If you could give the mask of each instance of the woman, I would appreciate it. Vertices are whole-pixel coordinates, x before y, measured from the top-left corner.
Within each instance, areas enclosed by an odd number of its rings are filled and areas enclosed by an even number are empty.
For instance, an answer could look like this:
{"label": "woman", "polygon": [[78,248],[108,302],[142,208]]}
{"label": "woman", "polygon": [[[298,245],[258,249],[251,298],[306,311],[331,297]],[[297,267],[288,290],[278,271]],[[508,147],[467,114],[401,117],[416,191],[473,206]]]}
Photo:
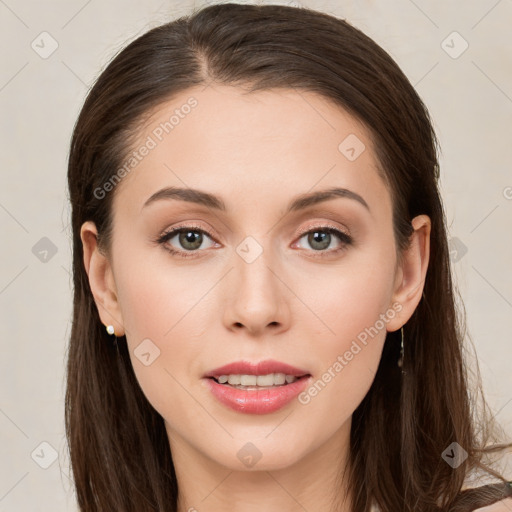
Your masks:
{"label": "woman", "polygon": [[75,300],[68,366],[66,425],[79,506],[83,511],[328,510],[340,512],[459,511],[491,506],[510,507],[511,488],[502,476],[488,467],[499,483],[470,490],[468,483],[483,466],[491,435],[477,429],[462,351],[462,331],[455,307],[443,209],[438,189],[437,142],[426,108],[394,61],[372,40],[346,22],[313,10],[279,6],[216,5],[152,30],[130,44],[106,68],[90,92],[74,129],[69,161],[69,185],[72,208]]}

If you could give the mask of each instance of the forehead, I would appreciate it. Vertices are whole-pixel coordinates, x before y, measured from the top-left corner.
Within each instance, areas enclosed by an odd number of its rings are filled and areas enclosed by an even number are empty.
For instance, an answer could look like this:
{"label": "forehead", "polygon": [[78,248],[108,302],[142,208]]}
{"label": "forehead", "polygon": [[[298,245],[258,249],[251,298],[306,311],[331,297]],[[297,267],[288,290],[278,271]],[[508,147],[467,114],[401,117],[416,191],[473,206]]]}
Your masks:
{"label": "forehead", "polygon": [[277,201],[313,190],[336,186],[348,188],[362,195],[380,196],[380,202],[390,202],[387,190],[380,176],[370,133],[363,124],[331,101],[315,93],[290,89],[274,89],[248,93],[240,87],[209,85],[189,89],[178,94],[149,112],[123,164],[124,176],[116,191],[116,201],[140,210],[145,200],[159,188],[169,186],[190,187],[209,191],[226,198],[234,208],[244,204],[263,205],[262,200]]}

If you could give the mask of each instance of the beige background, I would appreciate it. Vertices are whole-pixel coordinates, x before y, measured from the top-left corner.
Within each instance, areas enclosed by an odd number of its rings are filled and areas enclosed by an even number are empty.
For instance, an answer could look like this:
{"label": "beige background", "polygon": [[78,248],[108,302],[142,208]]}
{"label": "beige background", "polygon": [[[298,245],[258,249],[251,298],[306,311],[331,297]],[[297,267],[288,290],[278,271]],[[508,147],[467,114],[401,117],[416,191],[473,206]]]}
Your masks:
{"label": "beige background", "polygon": [[[0,223],[2,242],[2,263],[0,269],[1,346],[0,431],[0,511],[76,511],[68,477],[63,418],[65,352],[70,328],[71,303],[69,210],[66,200],[66,161],[71,130],[89,86],[117,50],[148,29],[201,5],[194,2],[62,0],[46,1],[0,0],[0,35],[3,51],[0,71],[1,153]],[[512,6],[511,0],[451,1],[400,0],[386,1],[311,0],[301,3],[345,18],[372,37],[396,59],[429,107],[442,145],[442,187],[454,250],[453,265],[466,306],[469,330],[478,354],[487,398],[498,420],[512,436],[511,328],[512,310],[512,141],[512,43],[510,37]],[[51,43],[59,47],[45,59],[40,53],[51,50]]]}

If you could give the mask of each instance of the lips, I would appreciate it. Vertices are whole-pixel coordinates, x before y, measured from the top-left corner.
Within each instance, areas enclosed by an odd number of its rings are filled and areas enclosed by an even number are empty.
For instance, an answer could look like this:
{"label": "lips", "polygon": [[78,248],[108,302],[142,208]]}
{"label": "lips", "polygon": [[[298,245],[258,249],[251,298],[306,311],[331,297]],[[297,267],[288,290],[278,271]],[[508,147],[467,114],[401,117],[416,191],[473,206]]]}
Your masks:
{"label": "lips", "polygon": [[282,373],[286,375],[291,375],[297,377],[302,377],[308,375],[310,375],[308,371],[280,362],[272,360],[266,360],[258,363],[252,363],[244,361],[240,361],[231,363],[215,369],[209,372],[204,375],[205,378],[217,378],[222,375],[266,375],[274,373]]}
{"label": "lips", "polygon": [[[257,363],[251,363],[242,361],[228,364],[213,370],[204,375],[203,380],[211,393],[220,403],[237,412],[253,414],[265,414],[277,411],[288,404],[307,387],[311,380],[311,376],[307,371],[278,361],[267,360]],[[268,377],[272,374],[280,383],[266,387],[237,385],[232,385],[225,380],[228,375],[231,381],[232,377],[239,378],[250,380],[249,376]]]}

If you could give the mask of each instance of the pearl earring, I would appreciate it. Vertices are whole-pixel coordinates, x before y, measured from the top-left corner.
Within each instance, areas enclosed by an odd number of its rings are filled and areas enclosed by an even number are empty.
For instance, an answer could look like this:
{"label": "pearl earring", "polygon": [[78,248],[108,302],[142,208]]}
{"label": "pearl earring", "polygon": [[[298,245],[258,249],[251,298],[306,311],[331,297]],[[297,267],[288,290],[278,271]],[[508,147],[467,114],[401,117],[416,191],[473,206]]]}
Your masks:
{"label": "pearl earring", "polygon": [[106,328],[106,330],[109,335],[113,335],[115,334],[115,330],[113,325],[107,325]]}

